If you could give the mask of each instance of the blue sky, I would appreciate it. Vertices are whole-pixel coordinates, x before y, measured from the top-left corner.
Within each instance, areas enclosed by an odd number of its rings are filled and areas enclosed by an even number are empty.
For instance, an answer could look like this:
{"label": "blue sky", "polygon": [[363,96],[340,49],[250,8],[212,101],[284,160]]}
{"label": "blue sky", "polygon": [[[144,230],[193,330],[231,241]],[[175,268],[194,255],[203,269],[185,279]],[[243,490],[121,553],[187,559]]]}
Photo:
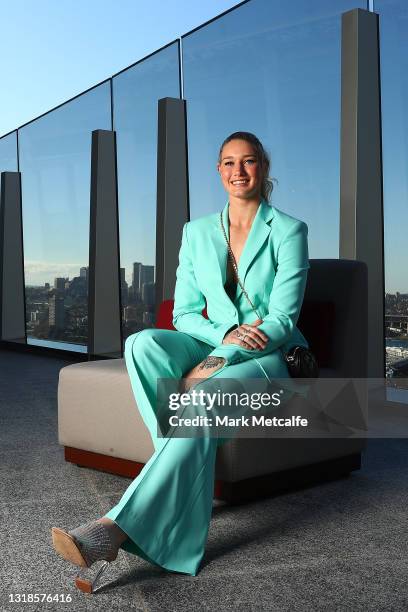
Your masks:
{"label": "blue sky", "polygon": [[[116,73],[239,3],[232,0],[208,0],[202,3],[185,0],[170,0],[147,3],[141,0],[84,0],[44,0],[40,2],[16,0],[1,7],[2,30],[0,40],[0,56],[2,80],[2,94],[0,98],[0,137]],[[56,276],[73,277],[79,275],[80,266],[88,264],[88,210],[77,211],[76,204],[81,198],[57,189],[42,202],[43,191],[36,192],[35,167],[31,175],[24,166],[25,185],[30,184],[23,202],[23,225],[29,228],[24,234],[26,284],[52,283]],[[132,261],[146,259],[134,250],[135,236],[129,235],[127,239],[130,245],[125,254],[122,249],[122,265],[126,267],[127,281],[131,282]],[[152,215],[148,235],[154,237],[154,216]],[[110,129],[108,124],[97,120],[95,127]],[[149,258],[154,250],[154,243],[150,238],[148,244]],[[42,171],[52,177],[54,170],[44,166]],[[122,247],[126,242],[126,230],[121,233]],[[58,129],[51,121],[51,128],[58,139]],[[62,201],[72,196],[63,209]],[[82,194],[82,201],[87,202],[87,196]],[[52,187],[47,179],[48,193]],[[56,173],[54,180],[61,180]],[[178,89],[173,95],[178,96]]]}
{"label": "blue sky", "polygon": [[[366,3],[362,0],[290,0],[255,0],[203,32],[184,40],[186,88],[184,97],[188,98],[191,218],[222,208],[226,202],[213,163],[223,133],[243,129],[256,133],[272,154],[273,173],[278,179],[274,205],[308,222],[310,257],[338,257],[340,49],[340,11]],[[75,96],[237,4],[230,0],[143,2],[139,0],[40,0],[16,0],[1,7],[2,30],[0,40],[2,91],[0,98],[0,136]],[[376,9],[380,14],[384,173],[385,263],[386,291],[408,292],[406,265],[406,230],[408,222],[408,124],[406,111],[408,84],[408,6],[405,0],[377,0]],[[32,186],[23,199],[23,221],[30,221],[30,231],[25,232],[25,263],[27,284],[52,282],[55,275],[76,276],[81,265],[87,265],[89,201],[87,194],[74,194],[67,188],[58,198],[48,195],[45,203],[42,190],[52,188],[50,181],[44,188],[33,167]],[[155,148],[151,146],[149,194],[145,191],[146,180],[132,186],[127,196],[121,191],[121,261],[130,282],[132,261],[154,262],[154,255]],[[176,83],[176,76],[166,72],[157,85],[161,92],[158,97],[179,95],[163,82]],[[87,121],[109,130],[108,116],[104,125],[91,108]],[[61,144],[51,118],[37,127],[45,135],[45,124],[49,122],[51,136]],[[152,131],[145,119],[135,127],[139,140],[143,130]],[[125,180],[135,180],[133,156]],[[141,117],[133,105],[128,113],[131,121]],[[49,176],[58,178],[50,155]],[[259,63],[257,56],[264,44],[265,61]],[[26,185],[30,175],[27,166],[23,167]],[[202,172],[207,177],[204,190],[201,179]],[[26,133],[26,138],[35,133],[35,126]],[[150,212],[141,216],[139,205]],[[66,177],[59,177],[58,190]],[[81,182],[88,189],[89,180]]]}
{"label": "blue sky", "polygon": [[187,0],[172,0],[147,2],[142,0],[55,0],[13,0],[13,2],[2,2],[0,47],[2,91],[0,99],[0,135],[4,134],[92,86],[206,21],[239,3],[231,0],[206,0],[202,2]]}

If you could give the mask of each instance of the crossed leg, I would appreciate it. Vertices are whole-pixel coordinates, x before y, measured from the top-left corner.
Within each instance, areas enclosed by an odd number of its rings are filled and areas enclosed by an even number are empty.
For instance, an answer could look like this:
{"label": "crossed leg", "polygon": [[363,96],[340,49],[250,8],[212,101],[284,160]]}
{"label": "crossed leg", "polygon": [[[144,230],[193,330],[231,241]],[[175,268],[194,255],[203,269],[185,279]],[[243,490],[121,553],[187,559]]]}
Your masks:
{"label": "crossed leg", "polygon": [[[265,378],[265,371],[260,366],[261,361],[251,359],[241,363],[228,366],[218,361],[210,367],[200,369],[199,364],[205,361],[212,349],[209,345],[180,332],[153,329],[141,332],[127,339],[125,350],[126,364],[140,413],[151,434],[155,451],[138,476],[130,485],[118,503],[103,518],[114,523],[122,532],[122,537],[128,536],[121,543],[122,548],[168,570],[196,575],[203,555],[211,516],[216,453],[217,447],[227,440],[209,436],[199,437],[159,437],[157,427],[159,412],[157,397],[157,379],[180,379],[187,374],[188,381],[199,378],[199,385],[206,387],[224,379],[243,381],[254,378]],[[280,364],[278,354],[268,357]]]}

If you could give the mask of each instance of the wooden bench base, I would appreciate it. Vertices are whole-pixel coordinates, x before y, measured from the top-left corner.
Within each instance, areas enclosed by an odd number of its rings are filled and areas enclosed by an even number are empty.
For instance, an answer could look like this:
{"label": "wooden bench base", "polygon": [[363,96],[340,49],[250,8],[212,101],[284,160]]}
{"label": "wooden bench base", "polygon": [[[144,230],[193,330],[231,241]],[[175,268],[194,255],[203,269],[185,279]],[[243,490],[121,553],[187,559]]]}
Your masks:
{"label": "wooden bench base", "polygon": [[[346,476],[352,471],[361,468],[361,453],[354,454],[314,464],[255,477],[235,482],[215,480],[214,498],[235,504],[262,498],[285,491],[312,485]],[[65,460],[76,464],[81,467],[87,467],[134,479],[146,464],[70,447],[64,447],[65,453]]]}

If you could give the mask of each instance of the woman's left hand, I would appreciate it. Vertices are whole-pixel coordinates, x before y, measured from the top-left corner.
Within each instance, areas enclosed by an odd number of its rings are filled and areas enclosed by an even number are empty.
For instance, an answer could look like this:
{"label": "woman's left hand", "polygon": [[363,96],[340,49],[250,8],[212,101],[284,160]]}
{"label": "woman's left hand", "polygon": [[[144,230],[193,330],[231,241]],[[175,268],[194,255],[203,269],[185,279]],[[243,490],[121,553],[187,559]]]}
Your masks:
{"label": "woman's left hand", "polygon": [[258,319],[250,324],[242,324],[227,334],[226,335],[223,340],[223,344],[237,344],[246,349],[253,350],[255,349],[262,350],[267,346],[268,338],[266,334],[256,328],[264,321],[262,319]]}

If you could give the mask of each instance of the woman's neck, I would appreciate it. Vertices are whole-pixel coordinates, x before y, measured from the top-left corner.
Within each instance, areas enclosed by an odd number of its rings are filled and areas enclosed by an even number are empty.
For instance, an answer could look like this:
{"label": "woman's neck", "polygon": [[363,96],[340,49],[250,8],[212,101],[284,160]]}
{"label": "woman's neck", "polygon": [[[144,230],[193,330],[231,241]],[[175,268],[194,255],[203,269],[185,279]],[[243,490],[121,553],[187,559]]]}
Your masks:
{"label": "woman's neck", "polygon": [[260,206],[260,197],[256,199],[250,200],[234,199],[230,198],[229,203],[229,222],[231,227],[241,230],[249,230]]}

